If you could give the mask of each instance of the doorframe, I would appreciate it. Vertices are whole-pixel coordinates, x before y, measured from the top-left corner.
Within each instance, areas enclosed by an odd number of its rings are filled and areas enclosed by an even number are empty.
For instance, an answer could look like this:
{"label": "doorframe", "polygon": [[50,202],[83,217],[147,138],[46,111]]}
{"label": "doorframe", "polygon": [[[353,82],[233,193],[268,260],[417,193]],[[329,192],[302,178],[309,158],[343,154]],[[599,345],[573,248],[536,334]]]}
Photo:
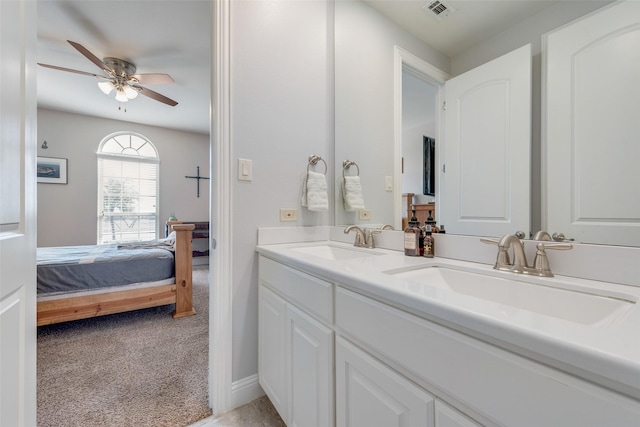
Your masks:
{"label": "doorframe", "polygon": [[209,362],[209,404],[215,416],[233,408],[232,389],[232,370],[233,366],[232,349],[232,242],[231,236],[232,222],[231,164],[230,111],[230,0],[218,0],[213,2],[211,42],[213,50],[211,96],[211,137],[210,162],[213,181],[210,187],[210,222],[214,238],[210,243],[210,271]]}
{"label": "doorframe", "polygon": [[[394,223],[398,228],[402,223],[402,136],[403,132],[402,125],[402,76],[403,70],[409,72],[418,78],[437,87],[435,115],[436,130],[434,135],[437,141],[441,141],[444,134],[444,115],[441,108],[444,98],[444,84],[451,76],[447,73],[430,64],[421,58],[396,45],[394,49],[394,190]],[[438,179],[436,194],[436,212],[439,205],[439,194],[441,193],[440,180]],[[436,153],[436,165],[439,165],[439,154]]]}

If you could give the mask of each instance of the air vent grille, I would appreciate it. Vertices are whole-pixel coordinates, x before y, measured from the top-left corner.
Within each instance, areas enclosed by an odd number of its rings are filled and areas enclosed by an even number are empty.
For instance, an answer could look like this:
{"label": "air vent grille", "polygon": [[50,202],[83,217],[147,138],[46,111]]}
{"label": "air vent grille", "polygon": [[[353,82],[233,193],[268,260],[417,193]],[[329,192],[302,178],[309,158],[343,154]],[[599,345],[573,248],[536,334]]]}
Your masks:
{"label": "air vent grille", "polygon": [[452,13],[456,11],[456,9],[449,5],[444,3],[442,0],[432,0],[423,6],[423,10],[437,19],[442,20]]}

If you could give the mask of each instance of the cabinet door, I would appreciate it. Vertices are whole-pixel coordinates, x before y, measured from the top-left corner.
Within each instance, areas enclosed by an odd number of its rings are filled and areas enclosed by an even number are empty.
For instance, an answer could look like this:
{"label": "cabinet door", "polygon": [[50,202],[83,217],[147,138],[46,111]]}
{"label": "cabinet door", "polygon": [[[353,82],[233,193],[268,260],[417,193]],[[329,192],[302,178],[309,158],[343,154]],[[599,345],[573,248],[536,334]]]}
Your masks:
{"label": "cabinet door", "polygon": [[259,377],[259,382],[265,392],[282,418],[286,421],[287,405],[286,334],[286,301],[262,285],[259,285],[259,365],[258,369]]}
{"label": "cabinet door", "polygon": [[334,390],[333,373],[333,331],[289,304],[287,308],[287,338],[289,342],[288,353],[288,369],[290,369],[289,392],[289,411],[287,425],[291,427],[320,427],[333,425],[334,413],[333,394]]}
{"label": "cabinet door", "polygon": [[434,427],[434,398],[413,383],[341,337],[336,337],[336,426],[341,427],[373,427],[377,426],[384,427],[402,426],[406,427],[423,426]]}
{"label": "cabinet door", "polygon": [[436,400],[435,405],[435,423],[436,427],[481,427],[481,426],[464,415],[446,404],[440,400]]}

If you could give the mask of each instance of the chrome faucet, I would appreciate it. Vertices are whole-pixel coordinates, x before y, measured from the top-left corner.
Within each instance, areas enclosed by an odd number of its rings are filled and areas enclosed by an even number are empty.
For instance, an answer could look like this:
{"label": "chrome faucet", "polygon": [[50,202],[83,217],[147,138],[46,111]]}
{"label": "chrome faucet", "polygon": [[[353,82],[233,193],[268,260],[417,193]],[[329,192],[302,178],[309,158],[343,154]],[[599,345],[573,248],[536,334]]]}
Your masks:
{"label": "chrome faucet", "polygon": [[533,240],[548,241],[552,241],[552,237],[547,231],[541,230],[537,232],[536,232],[534,236],[533,235]]}
{"label": "chrome faucet", "polygon": [[344,233],[347,234],[353,230],[356,232],[356,238],[355,236],[354,246],[359,247],[366,247],[367,245],[367,238],[363,230],[359,227],[355,225],[350,225],[344,229]]}
{"label": "chrome faucet", "polygon": [[[499,270],[510,271],[517,273],[521,273],[530,274],[530,268],[527,263],[523,242],[515,235],[511,234],[507,234],[500,239],[498,243],[498,256],[496,262],[495,268]],[[513,263],[509,263],[508,251],[511,246],[513,248],[514,258]]]}
{"label": "chrome faucet", "polygon": [[[572,244],[554,243],[545,243],[539,242],[536,246],[537,251],[534,260],[533,266],[529,267],[526,259],[526,255],[524,251],[524,244],[517,235],[507,234],[499,240],[491,239],[480,239],[484,243],[498,244],[498,253],[494,269],[505,271],[510,271],[516,273],[548,277],[554,276],[550,268],[545,249],[564,250],[572,249]],[[539,231],[534,235],[534,240],[545,241],[551,241],[551,236],[545,231]],[[512,264],[510,261],[508,249],[513,246],[514,260]]]}

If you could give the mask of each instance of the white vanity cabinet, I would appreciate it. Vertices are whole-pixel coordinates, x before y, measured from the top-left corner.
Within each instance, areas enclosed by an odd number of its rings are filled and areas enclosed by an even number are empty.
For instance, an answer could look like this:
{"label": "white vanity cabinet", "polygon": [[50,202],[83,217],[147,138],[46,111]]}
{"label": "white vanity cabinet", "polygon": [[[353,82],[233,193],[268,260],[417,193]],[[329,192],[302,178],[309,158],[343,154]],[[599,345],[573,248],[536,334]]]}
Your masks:
{"label": "white vanity cabinet", "polygon": [[514,334],[514,341],[506,342],[459,327],[454,319],[442,324],[430,311],[404,309],[405,305],[383,296],[379,283],[369,286],[361,280],[351,283],[346,273],[338,278],[319,266],[312,275],[285,264],[286,258],[278,262],[261,254],[259,264],[259,380],[264,390],[288,426],[388,427],[397,426],[450,427],[504,426],[531,427],[573,427],[594,426],[623,427],[640,426],[640,401],[606,387],[609,383],[582,370],[578,371],[567,362],[564,368],[548,365],[553,361],[531,350],[525,350],[517,345],[521,335]]}
{"label": "white vanity cabinet", "polygon": [[[355,342],[370,354],[406,376],[441,399],[460,403],[466,414],[484,424],[525,427],[615,426],[624,427],[640,425],[640,402],[472,337],[341,287],[336,287],[335,326],[341,335]],[[436,411],[436,427],[474,425],[472,421],[441,404]]]}
{"label": "white vanity cabinet", "polygon": [[260,256],[259,313],[259,382],[285,422],[289,426],[332,426],[334,422],[334,332],[330,326],[333,318],[333,285],[329,283]]}
{"label": "white vanity cabinet", "polygon": [[460,412],[440,400],[436,400],[435,405],[435,422],[438,427],[481,427],[481,425],[473,421]]}

